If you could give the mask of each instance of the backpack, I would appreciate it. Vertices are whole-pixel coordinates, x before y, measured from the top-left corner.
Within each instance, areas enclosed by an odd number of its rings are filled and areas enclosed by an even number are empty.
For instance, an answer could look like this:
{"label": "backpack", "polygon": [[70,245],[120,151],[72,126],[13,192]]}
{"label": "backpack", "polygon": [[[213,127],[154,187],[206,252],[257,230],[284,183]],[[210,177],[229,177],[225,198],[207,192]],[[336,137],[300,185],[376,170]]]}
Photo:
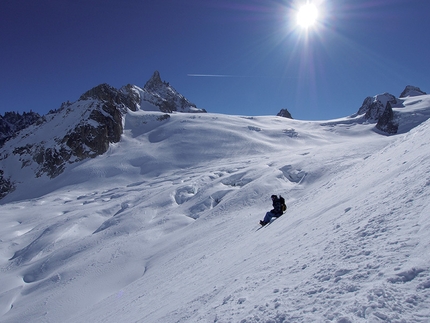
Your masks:
{"label": "backpack", "polygon": [[282,206],[282,210],[284,213],[287,209],[287,207],[285,203],[285,200],[280,194],[279,199],[280,201]]}

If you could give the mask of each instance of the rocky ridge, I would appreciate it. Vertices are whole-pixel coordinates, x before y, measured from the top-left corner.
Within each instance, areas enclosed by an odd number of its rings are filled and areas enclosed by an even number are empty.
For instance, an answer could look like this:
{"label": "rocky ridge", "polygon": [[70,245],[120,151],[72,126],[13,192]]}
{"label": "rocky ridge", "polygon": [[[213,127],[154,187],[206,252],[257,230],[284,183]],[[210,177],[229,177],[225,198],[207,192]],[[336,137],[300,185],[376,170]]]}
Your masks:
{"label": "rocky ridge", "polygon": [[376,128],[383,133],[390,135],[397,134],[399,129],[399,125],[401,121],[400,115],[393,110],[396,108],[400,109],[404,107],[402,98],[413,96],[425,95],[426,93],[422,91],[417,87],[408,85],[401,94],[399,98],[397,98],[393,95],[389,93],[385,93],[366,98],[356,114],[357,115],[362,115],[365,121],[371,123],[376,123]]}
{"label": "rocky ridge", "polygon": [[144,110],[149,105],[157,107],[159,111],[167,113],[178,112],[201,113],[208,112],[204,109],[200,109],[193,103],[192,103],[172,87],[168,82],[162,81],[159,72],[155,71],[152,77],[147,82],[143,88],[140,88],[134,85],[128,85],[121,88],[121,92],[128,97],[133,98],[131,103],[136,108]]}
{"label": "rocky ridge", "polygon": [[120,141],[123,130],[123,119],[128,111],[145,110],[158,110],[164,112],[207,112],[203,109],[199,109],[165,82],[161,81],[160,74],[156,71],[144,88],[130,85],[117,89],[107,84],[100,84],[81,95],[78,101],[63,103],[60,109],[51,111],[42,117],[37,114],[31,113],[21,115],[14,113],[8,113],[0,119],[0,141],[4,144],[0,152],[0,199],[12,191],[18,184],[12,180],[14,172],[28,171],[29,176],[55,178],[63,172],[67,165],[89,158],[93,158],[106,152],[111,144]]}

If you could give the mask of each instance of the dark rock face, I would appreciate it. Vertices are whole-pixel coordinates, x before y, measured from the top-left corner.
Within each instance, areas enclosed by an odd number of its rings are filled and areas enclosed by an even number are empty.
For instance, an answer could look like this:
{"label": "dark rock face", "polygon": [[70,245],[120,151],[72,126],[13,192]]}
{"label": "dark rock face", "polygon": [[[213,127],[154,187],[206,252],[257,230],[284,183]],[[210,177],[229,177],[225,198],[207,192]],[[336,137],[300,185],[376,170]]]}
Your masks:
{"label": "dark rock face", "polygon": [[12,182],[9,179],[5,178],[4,177],[4,171],[2,170],[0,170],[0,199],[1,199],[8,194],[13,191],[15,187],[14,186]]}
{"label": "dark rock face", "polygon": [[[35,169],[35,176],[39,177],[45,174],[51,178],[55,178],[63,172],[67,164],[89,158],[93,158],[106,152],[110,143],[115,143],[120,140],[123,130],[122,118],[130,99],[114,88],[106,84],[102,84],[88,91],[74,104],[63,105],[61,109],[54,111],[49,115],[50,121],[38,130],[49,135],[50,128],[68,120],[69,127],[65,128],[62,136],[54,138],[54,144],[48,144],[44,141],[28,143],[23,146],[15,146],[12,151],[13,155],[18,156],[22,167],[26,167],[35,163],[39,166]],[[5,192],[10,189],[12,183],[1,176],[0,182]],[[70,120],[69,114],[73,112],[79,117],[75,120]],[[31,133],[23,135],[31,138]]]}
{"label": "dark rock face", "polygon": [[383,114],[385,110],[388,101],[391,105],[395,105],[399,103],[398,99],[394,95],[387,93],[386,93],[372,97],[368,97],[364,100],[362,105],[357,113],[359,115],[364,114],[365,119],[371,122],[376,122]]}
{"label": "dark rock face", "polygon": [[382,115],[378,120],[377,125],[376,123],[376,128],[388,134],[396,134],[398,130],[399,125],[398,122],[396,122],[393,110],[392,109],[390,102],[388,102],[386,107]]}
{"label": "dark rock face", "polygon": [[[370,110],[376,110],[376,108],[379,112],[380,107],[378,106],[375,107],[374,104],[374,97],[366,97],[362,104],[357,113],[358,115],[362,115],[364,114],[366,116],[365,119],[368,119],[369,115],[368,115]],[[378,114],[378,112],[375,113]]]}
{"label": "dark rock face", "polygon": [[400,97],[400,98],[404,98],[409,96],[413,96],[426,95],[427,93],[423,91],[418,87],[412,86],[413,85],[408,85],[401,94]]}
{"label": "dark rock face", "polygon": [[122,108],[124,108],[124,113],[127,106],[128,108],[127,103],[129,103],[129,99],[122,93],[113,87],[107,84],[101,84],[91,89],[82,95],[79,99],[80,101],[93,99],[103,102],[109,106],[117,105]]}
{"label": "dark rock face", "polygon": [[147,82],[144,87],[144,89],[146,89],[149,91],[155,91],[163,87],[167,87],[170,86],[169,83],[165,82],[164,83],[161,79],[160,73],[157,71],[155,71],[153,75]]}
{"label": "dark rock face", "polygon": [[128,101],[127,97],[114,88],[106,84],[102,84],[81,95],[80,101],[93,99],[99,102],[91,112],[88,121],[94,120],[96,123],[88,122],[82,122],[77,125],[73,131],[64,136],[62,142],[66,144],[71,150],[71,154],[75,156],[79,159],[92,158],[105,153],[109,147],[109,143],[116,143],[121,139],[121,135],[123,131],[122,120],[122,115],[126,109]]}
{"label": "dark rock face", "polygon": [[356,115],[364,115],[364,120],[371,123],[376,121],[376,128],[380,131],[390,135],[392,134],[396,134],[399,126],[398,122],[396,120],[394,112],[392,108],[393,105],[400,106],[401,102],[393,95],[388,93],[384,93],[373,97],[367,97],[364,101],[362,105]]}
{"label": "dark rock face", "polygon": [[24,112],[22,115],[18,113],[14,112],[6,112],[4,116],[0,116],[0,148],[4,145],[5,141],[9,140],[11,138],[15,137],[18,132],[39,121],[41,118],[39,114],[34,112]]}
{"label": "dark rock face", "polygon": [[287,118],[292,119],[293,119],[292,115],[290,113],[287,109],[281,109],[279,113],[276,115],[278,116]]}
{"label": "dark rock face", "polygon": [[132,111],[137,111],[139,108],[141,99],[139,93],[134,85],[128,84],[120,89],[121,93],[123,93],[125,97],[125,102],[127,107]]}
{"label": "dark rock face", "polygon": [[385,104],[378,100],[376,100],[370,104],[369,108],[366,113],[365,115],[365,119],[375,121],[379,119],[381,117],[385,110]]}
{"label": "dark rock face", "polygon": [[[105,138],[107,142],[115,143],[119,141],[123,132],[122,117],[121,109],[114,105],[110,104],[104,104],[101,108],[101,110],[93,110],[89,118],[99,123],[97,134]],[[106,151],[104,149],[103,153]]]}
{"label": "dark rock face", "polygon": [[50,178],[54,178],[59,175],[63,172],[67,161],[71,158],[71,153],[64,147],[60,147],[59,149],[48,147],[50,148],[44,149],[43,147],[39,147],[38,151],[33,156],[33,160],[37,162],[40,166],[36,173],[36,177],[39,177],[46,173]]}

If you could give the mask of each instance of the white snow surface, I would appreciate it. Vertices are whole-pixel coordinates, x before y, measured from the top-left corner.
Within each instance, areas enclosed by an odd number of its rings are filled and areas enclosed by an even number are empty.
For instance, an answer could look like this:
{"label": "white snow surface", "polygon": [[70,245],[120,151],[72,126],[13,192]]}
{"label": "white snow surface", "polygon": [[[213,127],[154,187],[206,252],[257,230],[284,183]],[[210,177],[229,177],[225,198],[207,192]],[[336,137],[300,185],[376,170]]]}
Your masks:
{"label": "white snow surface", "polygon": [[[430,120],[397,136],[384,136],[374,132],[374,125],[356,123],[352,117],[327,122],[294,120],[270,116],[253,117],[212,114],[174,114],[164,120],[159,112],[137,111],[126,114],[124,135],[119,143],[112,145],[105,155],[68,166],[63,174],[50,181],[44,180],[40,195],[33,184],[23,185],[0,202],[0,321],[6,323],[17,322],[155,322],[279,323],[284,322],[430,322]],[[271,207],[271,194],[280,194],[286,198],[288,210],[281,218],[260,230],[258,222]],[[405,98],[404,112],[409,112],[414,124],[421,115],[425,121],[430,110],[430,96]]]}

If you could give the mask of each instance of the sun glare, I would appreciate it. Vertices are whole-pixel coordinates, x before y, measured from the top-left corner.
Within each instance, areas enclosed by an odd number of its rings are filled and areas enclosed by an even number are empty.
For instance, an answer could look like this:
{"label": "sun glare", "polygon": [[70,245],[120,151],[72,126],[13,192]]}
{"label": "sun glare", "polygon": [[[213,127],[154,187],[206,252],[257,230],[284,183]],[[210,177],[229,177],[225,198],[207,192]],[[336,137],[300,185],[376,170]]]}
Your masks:
{"label": "sun glare", "polygon": [[318,16],[318,12],[317,7],[313,4],[307,3],[301,7],[297,13],[297,24],[303,28],[307,28],[311,27],[316,23]]}

